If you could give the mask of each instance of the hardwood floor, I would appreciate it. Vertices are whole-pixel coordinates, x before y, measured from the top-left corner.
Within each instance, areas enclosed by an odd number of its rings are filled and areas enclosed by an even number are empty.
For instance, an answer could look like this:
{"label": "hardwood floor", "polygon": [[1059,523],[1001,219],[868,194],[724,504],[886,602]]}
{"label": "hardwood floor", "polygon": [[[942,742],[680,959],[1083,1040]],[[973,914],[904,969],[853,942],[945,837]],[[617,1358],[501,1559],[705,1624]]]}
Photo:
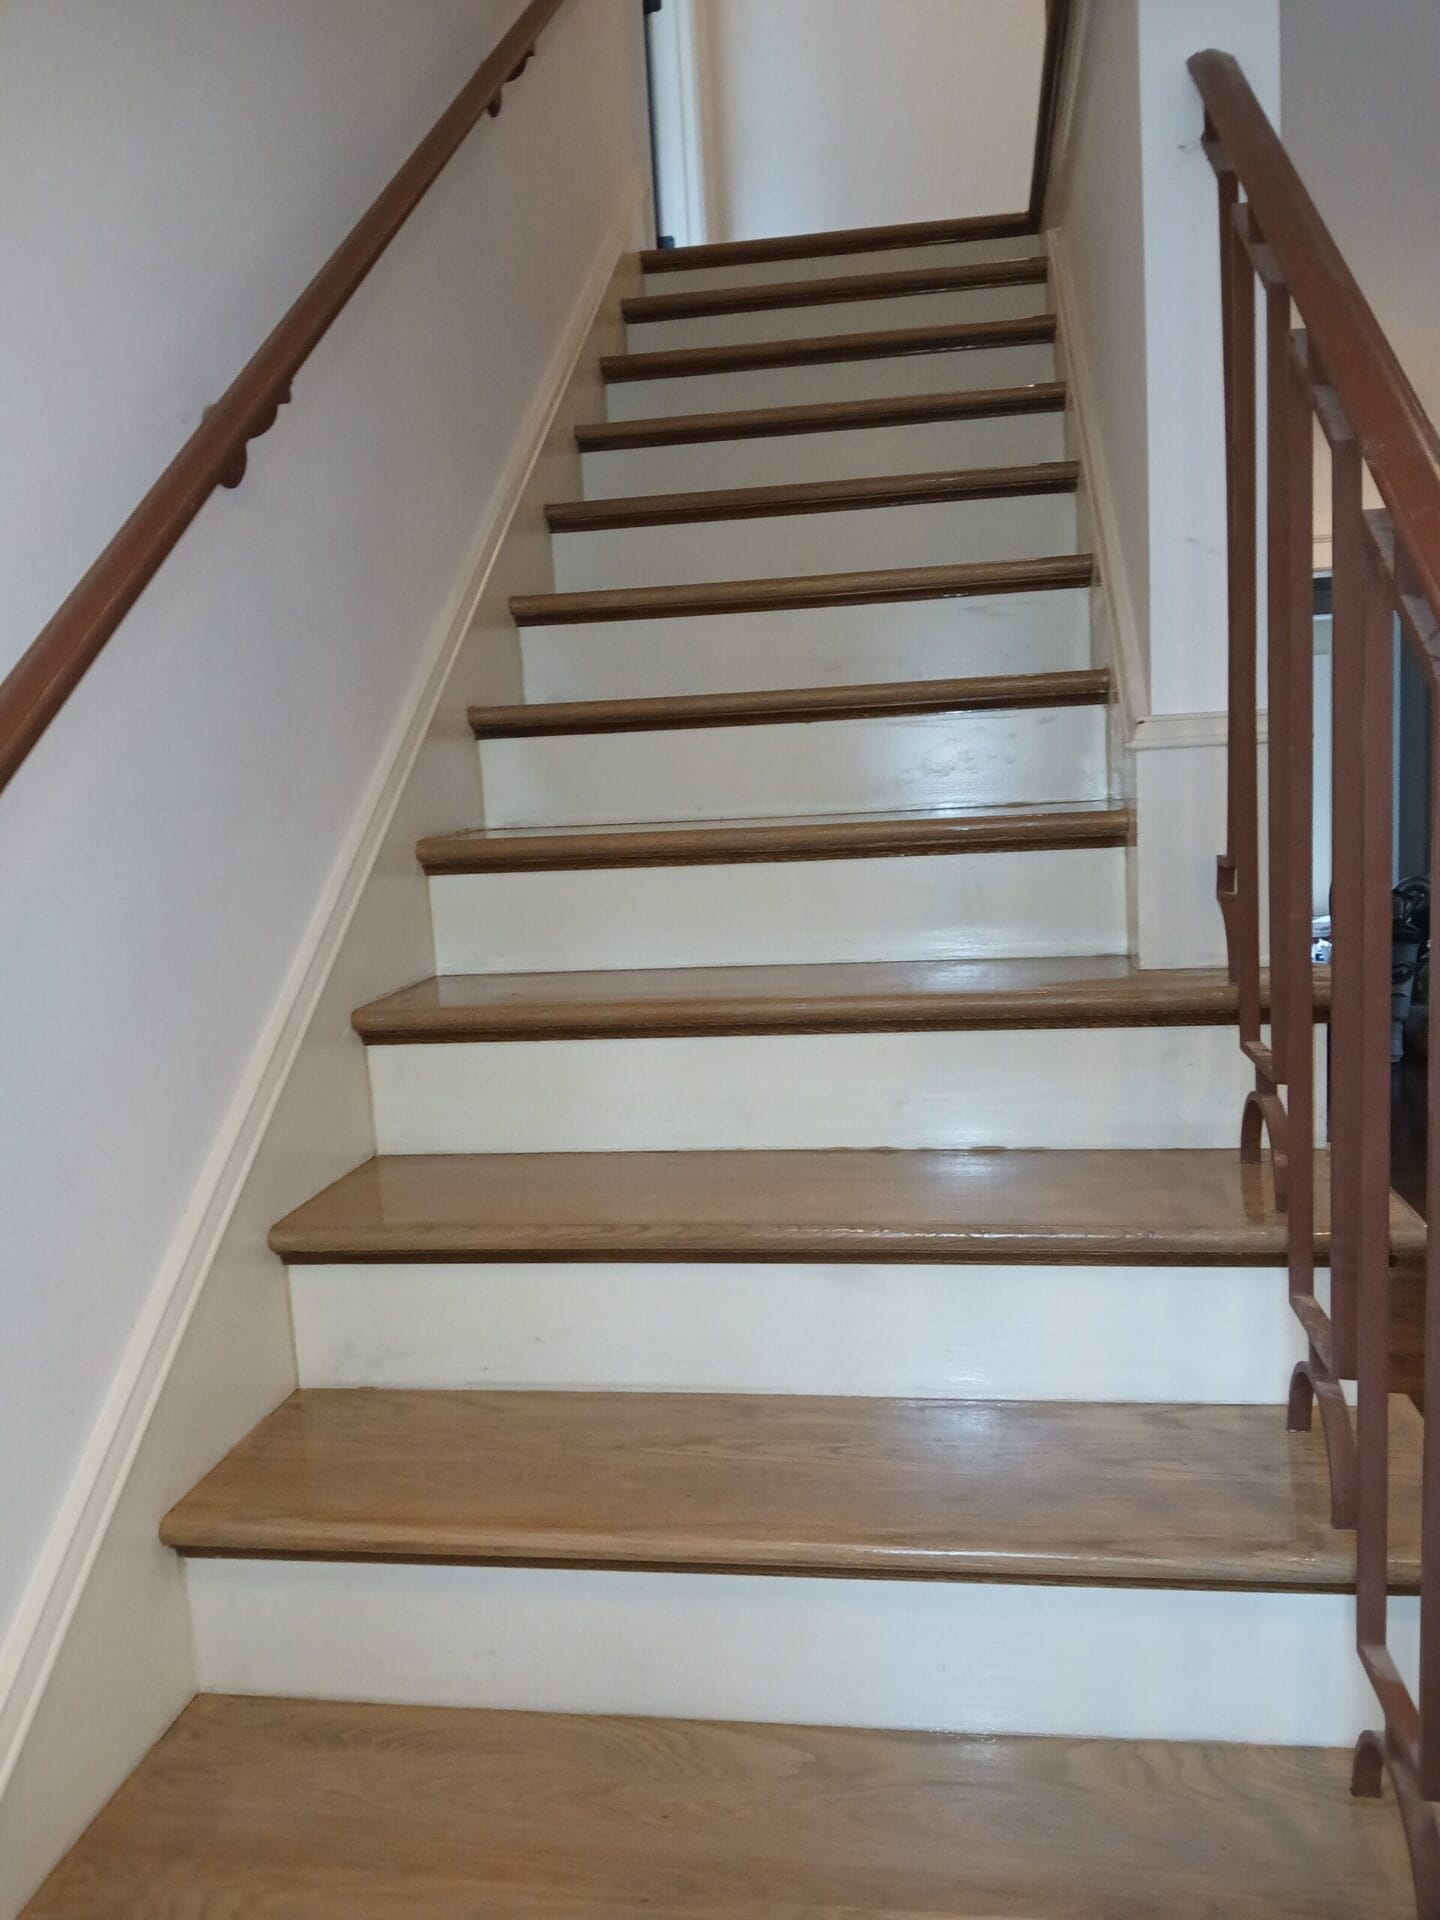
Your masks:
{"label": "hardwood floor", "polygon": [[177,1722],[25,1913],[33,1920],[509,1920],[921,1920],[1407,1920],[1413,1911],[1403,1841],[1392,1807],[1349,1797],[1345,1754],[1311,1749],[1092,1740],[959,1738],[922,1734],[200,1697]]}
{"label": "hardwood floor", "polygon": [[[753,1394],[362,1390],[296,1392],[166,1516],[161,1539],[186,1554],[318,1557],[1114,1584],[1345,1590],[1353,1580],[1353,1536],[1333,1530],[1322,1436],[1288,1433],[1279,1407],[835,1398]],[[1392,1401],[1392,1581],[1397,1591],[1417,1588],[1419,1416],[1400,1398]]]}

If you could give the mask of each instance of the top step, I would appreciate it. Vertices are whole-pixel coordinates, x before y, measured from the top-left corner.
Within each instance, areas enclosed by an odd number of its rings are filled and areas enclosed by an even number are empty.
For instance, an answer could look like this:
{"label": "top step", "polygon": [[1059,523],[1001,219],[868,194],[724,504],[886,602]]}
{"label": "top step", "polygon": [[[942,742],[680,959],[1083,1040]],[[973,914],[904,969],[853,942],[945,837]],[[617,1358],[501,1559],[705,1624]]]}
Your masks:
{"label": "top step", "polygon": [[957,220],[855,228],[642,252],[641,265],[647,275],[850,255],[895,252],[919,247],[955,245],[973,241],[1034,237],[1037,228],[1023,215],[973,216]]}

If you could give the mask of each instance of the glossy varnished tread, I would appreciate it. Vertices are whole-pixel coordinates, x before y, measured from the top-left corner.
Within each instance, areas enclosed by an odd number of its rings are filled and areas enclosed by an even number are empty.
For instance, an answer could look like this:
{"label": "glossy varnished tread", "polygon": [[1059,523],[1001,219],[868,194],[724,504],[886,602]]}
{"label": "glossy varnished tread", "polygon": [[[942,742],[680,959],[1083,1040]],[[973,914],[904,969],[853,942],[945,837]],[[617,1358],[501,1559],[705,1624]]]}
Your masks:
{"label": "glossy varnished tread", "polygon": [[[557,973],[452,975],[425,980],[359,1008],[353,1024],[371,1045],[577,1038],[1092,1027],[1195,1026],[1233,1023],[1239,1011],[1235,988],[1222,970],[1138,971],[1121,957],[979,961],[875,962]],[[1328,969],[1317,997],[1317,1014],[1328,1005]]]}
{"label": "glossy varnished tread", "polygon": [[649,323],[919,295],[1043,283],[1048,277],[1048,263],[1044,253],[1016,258],[888,272],[882,270],[823,279],[788,280],[762,285],[714,288],[677,294],[646,294],[622,301],[622,315],[627,323]]}
{"label": "glossy varnished tread", "polygon": [[723,346],[674,349],[604,356],[599,364],[602,378],[610,384],[812,365],[836,364],[887,358],[1050,343],[1056,335],[1054,314],[1037,315]]}
{"label": "glossy varnished tread", "polygon": [[973,240],[1032,236],[1039,230],[1027,214],[974,216],[933,222],[893,224],[642,251],[640,260],[646,274],[750,264],[963,243]]}
{"label": "glossy varnished tread", "polygon": [[623,422],[585,424],[575,431],[581,452],[620,451],[645,447],[913,425],[952,420],[1062,411],[1067,401],[1064,382],[1051,381],[998,389],[971,389],[958,392],[809,404],[801,406],[661,417]]}
{"label": "glossy varnished tread", "polygon": [[1028,465],[666,494],[554,504],[545,510],[552,533],[581,532],[726,520],[784,517],[819,513],[949,503],[1027,495],[1073,492],[1078,484],[1078,465],[1064,461]]}
{"label": "glossy varnished tread", "polygon": [[417,844],[417,859],[431,875],[891,857],[1126,846],[1132,831],[1132,814],[1120,807],[1084,806],[1072,808],[1036,807],[989,813],[970,812],[796,818],[778,822],[749,820],[701,824],[688,823],[586,828],[472,830],[426,838]]}
{"label": "glossy varnished tread", "polygon": [[709,694],[474,707],[468,712],[472,729],[480,739],[687,729],[1044,707],[1105,704],[1112,684],[1108,669],[1079,669],[1040,673]]}
{"label": "glossy varnished tread", "polygon": [[658,587],[618,588],[514,597],[509,605],[519,625],[548,625],[701,616],[905,602],[1089,587],[1093,578],[1093,558],[1088,552],[1043,558],[706,583]]}
{"label": "glossy varnished tread", "polygon": [[191,1704],[55,1874],[25,1920],[220,1920],[221,1915],[293,1920],[631,1920],[642,1913],[678,1920],[1059,1920],[1409,1920],[1413,1911],[1403,1841],[1392,1806],[1350,1798],[1346,1753],[1299,1748],[940,1735],[202,1696]]}
{"label": "glossy varnished tread", "polygon": [[[184,1553],[998,1580],[1330,1590],[1353,1584],[1353,1537],[1333,1530],[1323,1436],[1288,1433],[1281,1408],[626,1392],[399,1391],[300,1390],[267,1418],[164,1519],[161,1540]],[[1392,1582],[1413,1591],[1418,1577],[1419,1414],[1400,1398],[1392,1401]]]}
{"label": "glossy varnished tread", "polygon": [[[1232,1150],[810,1150],[386,1156],[370,1159],[294,1211],[271,1231],[271,1247],[292,1263],[522,1260],[783,1262],[800,1261],[1279,1266],[1285,1259],[1285,1231],[1266,1166],[1245,1167]],[[1391,1215],[1397,1256],[1414,1264],[1424,1253],[1424,1225],[1397,1197]],[[1317,1154],[1317,1258],[1328,1261],[1328,1155]]]}

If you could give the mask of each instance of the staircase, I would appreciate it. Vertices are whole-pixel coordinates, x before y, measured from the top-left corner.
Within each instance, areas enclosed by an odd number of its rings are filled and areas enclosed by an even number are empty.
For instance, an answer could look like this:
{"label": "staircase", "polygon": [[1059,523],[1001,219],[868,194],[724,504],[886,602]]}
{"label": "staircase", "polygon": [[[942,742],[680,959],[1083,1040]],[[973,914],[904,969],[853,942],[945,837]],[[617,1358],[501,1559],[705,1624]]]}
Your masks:
{"label": "staircase", "polygon": [[[1111,676],[1090,648],[1093,574],[1039,241],[967,223],[656,253],[626,314],[629,352],[604,362],[608,420],[581,430],[585,499],[550,508],[557,591],[515,601],[527,702],[473,709],[486,822],[422,841],[441,974],[361,1008],[380,1154],[275,1226],[271,1245],[289,1263],[301,1388],[168,1514],[162,1538],[186,1560],[203,1694],[32,1903],[35,1920],[150,1915],[663,1915],[1398,1916],[1413,1910],[1404,1841],[1390,1810],[1350,1799],[1348,1752],[1370,1700],[1353,1648],[1353,1537],[1332,1529],[1322,1434],[1286,1431],[1283,1387],[1304,1345],[1285,1298],[1285,1235],[1266,1168],[1241,1166],[1233,1144],[1250,1074],[1234,1043],[1235,991],[1219,973],[1137,971],[1129,961],[1125,864],[1134,829],[1107,723]],[[1392,1634],[1417,1635],[1419,1416],[1393,1400]],[[1401,1265],[1423,1252],[1423,1227],[1397,1200],[1393,1242]]]}

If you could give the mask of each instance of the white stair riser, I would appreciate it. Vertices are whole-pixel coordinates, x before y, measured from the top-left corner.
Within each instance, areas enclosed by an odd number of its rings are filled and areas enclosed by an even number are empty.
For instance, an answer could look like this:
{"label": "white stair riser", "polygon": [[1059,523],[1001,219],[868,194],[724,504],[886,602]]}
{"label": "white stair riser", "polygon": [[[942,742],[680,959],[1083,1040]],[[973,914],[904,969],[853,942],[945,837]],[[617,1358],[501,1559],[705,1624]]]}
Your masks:
{"label": "white stair riser", "polygon": [[1077,550],[1075,495],[1034,493],[1006,497],[733,520],[716,520],[556,534],[552,540],[557,592],[836,573],[874,568],[920,567],[1053,556]]}
{"label": "white stair riser", "polygon": [[666,416],[1012,386],[1055,379],[1054,349],[1047,343],[897,355],[885,358],[612,382],[607,385],[608,419],[617,421]]}
{"label": "white stair riser", "polygon": [[669,1037],[372,1046],[368,1052],[378,1151],[387,1154],[811,1148],[1219,1148],[1231,1145],[1252,1080],[1228,1027],[1096,1029]]}
{"label": "white stair riser", "polygon": [[[1021,1734],[1347,1746],[1375,1717],[1374,1697],[1354,1652],[1354,1598],[1344,1594],[1298,1594],[552,1569],[209,1559],[187,1563],[199,1688],[212,1692],[549,1711]],[[1418,1603],[1392,1601],[1390,1630],[1404,1669],[1415,1665]]]}
{"label": "white stair riser", "polygon": [[1278,1268],[662,1263],[461,1263],[294,1265],[289,1276],[301,1386],[323,1388],[613,1390],[1238,1404],[1273,1404],[1306,1345]]}
{"label": "white stair riser", "polygon": [[922,809],[959,805],[997,808],[1027,803],[1100,801],[1107,796],[1106,711],[1093,705],[756,726],[489,740],[480,745],[486,823],[497,827],[649,822]]}
{"label": "white stair riser", "polygon": [[673,694],[745,691],[1072,669],[1091,665],[1089,589],[1072,589],[903,603],[520,628],[525,695],[531,701],[643,697]]}
{"label": "white stair riser", "polygon": [[1124,850],[1101,849],[505,874],[436,876],[429,884],[439,972],[536,971],[843,961],[1122,953],[1127,951]]}
{"label": "white stair riser", "polygon": [[902,295],[883,299],[821,303],[815,305],[629,324],[626,330],[627,348],[631,353],[698,348],[901,328],[1031,316],[1050,311],[1049,291],[1044,281],[1005,286]]}
{"label": "white stair riser", "polygon": [[609,499],[656,493],[783,484],[1042,463],[1066,458],[1063,413],[1056,411],[706,442],[589,453],[582,455],[582,491],[587,500]]}
{"label": "white stair riser", "polygon": [[766,285],[867,274],[965,266],[1002,259],[1032,258],[1045,252],[1044,238],[1035,234],[1001,238],[987,238],[942,245],[917,246],[843,254],[658,272],[645,275],[645,292],[662,294],[700,291],[736,286]]}

